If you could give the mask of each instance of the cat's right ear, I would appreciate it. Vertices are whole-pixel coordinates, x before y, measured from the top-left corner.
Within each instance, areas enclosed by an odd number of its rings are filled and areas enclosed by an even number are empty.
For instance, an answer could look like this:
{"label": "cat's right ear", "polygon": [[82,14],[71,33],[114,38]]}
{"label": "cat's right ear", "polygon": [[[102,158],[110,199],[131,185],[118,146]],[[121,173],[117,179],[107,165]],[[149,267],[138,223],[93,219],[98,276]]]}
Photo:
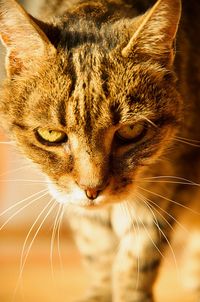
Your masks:
{"label": "cat's right ear", "polygon": [[131,57],[133,54],[138,53],[149,56],[154,59],[161,62],[165,65],[170,66],[172,65],[174,60],[175,54],[175,41],[181,14],[181,0],[158,0],[152,8],[147,11],[144,15],[140,16],[137,20],[136,26],[134,21],[130,27],[130,31],[134,31],[128,43],[121,52],[124,57]]}
{"label": "cat's right ear", "polygon": [[0,34],[1,40],[5,46],[7,50],[6,65],[6,70],[9,77],[20,74],[24,70],[28,70],[33,66],[38,64],[39,65],[43,58],[56,52],[54,46],[50,42],[43,31],[36,25],[32,19],[20,5],[14,0],[0,0]]}

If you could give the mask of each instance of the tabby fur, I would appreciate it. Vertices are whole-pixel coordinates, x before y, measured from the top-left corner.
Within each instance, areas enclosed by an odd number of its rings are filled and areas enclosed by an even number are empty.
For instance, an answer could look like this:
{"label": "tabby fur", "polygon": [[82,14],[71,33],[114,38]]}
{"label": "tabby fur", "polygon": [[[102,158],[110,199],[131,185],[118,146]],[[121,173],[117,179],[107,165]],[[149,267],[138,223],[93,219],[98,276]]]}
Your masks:
{"label": "tabby fur", "polygon": [[[15,0],[0,0],[0,28],[1,38],[7,50],[6,66],[7,78],[2,85],[0,104],[0,116],[2,125],[26,156],[39,166],[51,182],[50,193],[71,212],[68,218],[75,235],[77,244],[91,272],[89,292],[84,301],[121,302],[153,302],[153,287],[164,250],[169,243],[171,232],[176,219],[180,216],[184,207],[192,207],[193,202],[198,204],[199,190],[197,184],[200,179],[200,162],[199,149],[195,145],[195,140],[200,140],[199,122],[200,110],[200,91],[199,20],[200,4],[196,1],[183,0],[182,18],[181,19],[181,0],[136,1],[106,0],[86,1],[46,0],[42,7],[40,20],[30,16]],[[123,125],[136,124],[140,121],[146,121],[147,133],[143,139],[135,143],[124,143],[117,138],[116,133]],[[69,139],[64,143],[55,145],[41,143],[36,134],[38,128],[54,129],[66,133]],[[180,142],[181,138],[185,138],[194,140],[190,146]],[[200,286],[199,280],[195,286],[197,290]]]}

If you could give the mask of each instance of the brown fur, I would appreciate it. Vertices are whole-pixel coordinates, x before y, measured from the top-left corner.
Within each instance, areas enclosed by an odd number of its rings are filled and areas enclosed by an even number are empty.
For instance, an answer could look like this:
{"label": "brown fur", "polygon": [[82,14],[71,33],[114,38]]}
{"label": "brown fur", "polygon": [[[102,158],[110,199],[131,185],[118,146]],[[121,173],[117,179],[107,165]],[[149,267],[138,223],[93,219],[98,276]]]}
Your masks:
{"label": "brown fur", "polygon": [[[150,10],[146,11],[155,1],[136,1],[134,6],[130,1],[77,1],[68,3],[64,1],[47,1],[48,11],[43,8],[47,16],[55,12],[61,16],[55,17],[52,21],[38,20],[30,16],[13,0],[0,0],[0,29],[2,40],[8,50],[7,67],[8,79],[4,82],[1,93],[0,112],[2,124],[26,155],[39,165],[52,182],[50,190],[59,201],[69,203],[73,214],[75,205],[81,206],[79,213],[71,216],[71,224],[76,234],[79,248],[94,267],[94,289],[87,301],[141,302],[152,301],[152,287],[155,279],[160,258],[159,250],[163,250],[170,234],[170,227],[183,208],[177,203],[190,207],[198,194],[197,186],[191,185],[182,178],[195,182],[199,182],[199,148],[181,143],[177,137],[199,140],[199,73],[199,37],[193,34],[199,30],[198,18],[190,18],[200,7],[197,3],[183,1],[183,14],[175,48],[175,39],[181,13],[179,0],[160,0]],[[116,133],[124,125],[137,123],[145,120],[146,135],[136,143],[124,143],[117,138]],[[36,134],[38,127],[66,132],[68,139],[66,143],[56,145],[41,143]],[[120,205],[128,209],[131,219],[124,219]],[[98,191],[98,198],[88,199],[86,194],[96,194]],[[116,243],[119,243],[119,252],[115,255]],[[137,257],[140,257],[140,267],[137,267]],[[100,244],[96,242],[96,238],[102,238]],[[140,273],[137,280],[138,269]],[[111,292],[111,279],[113,283]]]}

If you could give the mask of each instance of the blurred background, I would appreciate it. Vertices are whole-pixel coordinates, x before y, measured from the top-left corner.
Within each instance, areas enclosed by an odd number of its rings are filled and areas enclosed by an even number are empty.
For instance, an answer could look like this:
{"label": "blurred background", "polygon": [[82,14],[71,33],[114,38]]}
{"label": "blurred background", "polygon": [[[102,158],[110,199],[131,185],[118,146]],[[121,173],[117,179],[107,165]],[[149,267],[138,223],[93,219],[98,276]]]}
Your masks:
{"label": "blurred background", "polygon": [[[0,128],[0,273],[0,302],[20,302],[24,301],[29,302],[41,301],[46,302],[71,302],[84,293],[84,289],[87,282],[87,278],[83,270],[80,258],[74,244],[65,217],[61,226],[58,241],[58,235],[55,239],[54,248],[52,248],[52,231],[57,212],[47,218],[41,229],[37,234],[37,230],[45,214],[40,216],[36,225],[32,227],[38,216],[50,199],[49,195],[42,196],[46,187],[43,176],[35,169],[29,161],[24,159],[12,144],[7,143],[9,140]],[[168,251],[161,272],[160,277],[155,287],[157,302],[188,302],[196,301],[194,296],[183,288],[173,260],[172,252]],[[179,231],[173,246],[178,263],[178,272],[181,265],[179,262],[179,253],[182,241],[181,238],[184,234]],[[28,1],[21,2],[34,16],[37,16],[37,10],[40,0]],[[4,66],[5,52],[4,47],[0,44],[0,80],[4,80],[5,74]],[[20,264],[24,242],[26,243],[25,258],[27,250],[29,252],[22,272],[24,273],[20,274]],[[34,244],[30,241],[37,235]],[[32,229],[30,236],[26,239],[31,227]],[[13,206],[18,202],[18,206]]]}

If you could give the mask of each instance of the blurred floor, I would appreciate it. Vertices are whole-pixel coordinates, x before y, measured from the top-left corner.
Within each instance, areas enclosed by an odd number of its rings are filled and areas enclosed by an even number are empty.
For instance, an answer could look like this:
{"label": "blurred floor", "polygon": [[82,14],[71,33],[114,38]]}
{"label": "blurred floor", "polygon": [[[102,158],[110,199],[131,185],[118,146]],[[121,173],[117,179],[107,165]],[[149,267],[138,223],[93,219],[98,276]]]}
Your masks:
{"label": "blurred floor", "polygon": [[53,273],[51,268],[50,253],[50,239],[37,240],[32,247],[30,253],[23,271],[23,281],[13,300],[13,294],[15,290],[19,275],[19,271],[21,251],[23,244],[23,240],[20,238],[11,240],[6,238],[0,240],[1,247],[0,250],[0,302],[20,302],[24,301],[29,302],[54,302],[59,300],[59,302],[69,302],[80,295],[83,290],[84,284],[84,275],[80,267],[81,266],[78,253],[74,247],[72,242],[68,241],[62,244],[62,250],[65,246],[66,253],[62,253],[63,268],[61,268],[60,261],[56,250],[57,244],[55,246],[52,268],[53,266]]}
{"label": "blurred floor", "polygon": [[[50,259],[50,237],[41,238],[40,235],[32,247],[23,272],[23,290],[18,290],[13,300],[13,294],[19,274],[20,255],[24,240],[25,239],[20,237],[16,239],[5,237],[0,238],[0,302],[49,302],[72,302],[83,295],[87,278],[82,268],[79,255],[71,240],[65,241],[63,237],[61,240],[61,250],[63,265],[63,270],[61,270],[57,249],[57,243],[55,243],[55,247],[53,259],[53,266],[54,274],[52,274]],[[173,261],[168,257],[163,266],[159,280],[156,286],[156,302],[196,302],[195,297],[181,287],[174,265]]]}

